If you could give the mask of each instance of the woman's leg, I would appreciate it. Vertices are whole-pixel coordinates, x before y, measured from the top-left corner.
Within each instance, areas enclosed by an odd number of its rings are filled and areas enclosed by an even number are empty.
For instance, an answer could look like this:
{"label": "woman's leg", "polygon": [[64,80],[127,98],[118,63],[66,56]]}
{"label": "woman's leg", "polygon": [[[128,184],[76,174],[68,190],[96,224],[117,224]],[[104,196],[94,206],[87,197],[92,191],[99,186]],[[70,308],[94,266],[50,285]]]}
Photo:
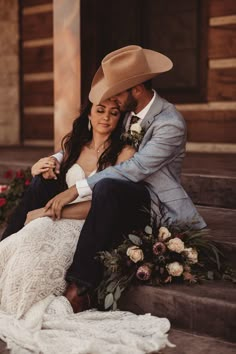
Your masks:
{"label": "woman's leg", "polygon": [[120,243],[124,232],[137,228],[144,227],[150,221],[150,217],[146,211],[150,209],[150,195],[144,184],[110,179],[104,179],[97,183],[93,190],[93,196],[91,208],[83,227],[74,257],[73,262],[67,273],[67,281],[74,281],[78,284],[83,285],[91,285],[92,289],[98,284],[102,276],[102,268],[99,263],[95,259],[97,252],[106,250]]}
{"label": "woman's leg", "polygon": [[31,183],[25,192],[22,199],[20,203],[14,211],[8,222],[8,225],[2,236],[2,240],[5,238],[18,231],[23,227],[26,219],[27,213],[32,210],[43,207],[49,200],[59,193],[59,185],[57,180],[49,180],[43,179],[40,175],[33,178]]}

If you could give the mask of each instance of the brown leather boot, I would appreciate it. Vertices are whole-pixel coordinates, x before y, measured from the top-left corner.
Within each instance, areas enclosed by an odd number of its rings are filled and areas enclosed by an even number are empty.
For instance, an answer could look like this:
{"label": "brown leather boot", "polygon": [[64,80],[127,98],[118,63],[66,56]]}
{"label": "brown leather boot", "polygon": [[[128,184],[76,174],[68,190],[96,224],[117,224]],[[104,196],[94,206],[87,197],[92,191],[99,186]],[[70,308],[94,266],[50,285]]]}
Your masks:
{"label": "brown leather boot", "polygon": [[65,297],[67,298],[71,305],[73,309],[74,313],[82,312],[91,308],[91,301],[89,293],[84,289],[81,289],[73,282],[69,284],[64,294]]}

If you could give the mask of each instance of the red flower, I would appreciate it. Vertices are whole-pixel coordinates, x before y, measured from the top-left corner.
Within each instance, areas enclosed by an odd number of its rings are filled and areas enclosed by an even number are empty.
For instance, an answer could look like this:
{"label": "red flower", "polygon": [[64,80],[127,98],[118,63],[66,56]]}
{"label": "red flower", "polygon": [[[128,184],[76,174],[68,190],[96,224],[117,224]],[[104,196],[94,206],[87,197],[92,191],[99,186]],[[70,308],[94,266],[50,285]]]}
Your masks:
{"label": "red flower", "polygon": [[25,182],[25,186],[28,186],[30,184],[30,180],[28,178]]}
{"label": "red flower", "polygon": [[10,169],[8,170],[4,173],[3,177],[7,179],[11,179],[13,176],[13,171]]}
{"label": "red flower", "polygon": [[16,178],[23,179],[24,178],[24,174],[22,170],[18,170],[16,173]]}
{"label": "red flower", "polygon": [[8,188],[8,186],[6,185],[0,185],[0,193],[1,193],[7,190]]}
{"label": "red flower", "polygon": [[7,202],[6,199],[7,198],[0,198],[0,207],[4,206]]}

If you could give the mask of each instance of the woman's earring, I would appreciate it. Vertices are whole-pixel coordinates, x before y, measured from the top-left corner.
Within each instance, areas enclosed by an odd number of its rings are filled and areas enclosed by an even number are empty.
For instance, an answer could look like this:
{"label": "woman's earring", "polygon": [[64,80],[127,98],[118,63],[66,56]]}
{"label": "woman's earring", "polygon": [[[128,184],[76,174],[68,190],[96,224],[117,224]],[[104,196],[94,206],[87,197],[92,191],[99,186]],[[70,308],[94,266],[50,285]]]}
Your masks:
{"label": "woman's earring", "polygon": [[88,130],[91,131],[91,123],[89,118],[88,123]]}

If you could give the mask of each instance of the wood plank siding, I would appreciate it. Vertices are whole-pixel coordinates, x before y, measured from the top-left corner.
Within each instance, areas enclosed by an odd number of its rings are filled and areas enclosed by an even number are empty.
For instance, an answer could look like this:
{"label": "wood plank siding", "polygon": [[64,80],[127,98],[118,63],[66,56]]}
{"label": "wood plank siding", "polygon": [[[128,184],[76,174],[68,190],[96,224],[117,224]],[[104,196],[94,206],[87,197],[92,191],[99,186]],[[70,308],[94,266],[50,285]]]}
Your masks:
{"label": "wood plank siding", "polygon": [[22,0],[20,9],[21,21],[21,73],[22,113],[22,142],[27,145],[32,143],[34,146],[38,141],[40,145],[53,145],[53,112],[54,100],[53,87],[54,85],[53,78],[53,0]]}
{"label": "wood plank siding", "polygon": [[236,45],[236,0],[209,0],[209,16],[208,39],[208,63],[207,86],[207,104],[190,105],[181,105],[180,108],[186,120],[188,128],[188,142],[198,142],[200,147],[202,143],[236,144]]}

